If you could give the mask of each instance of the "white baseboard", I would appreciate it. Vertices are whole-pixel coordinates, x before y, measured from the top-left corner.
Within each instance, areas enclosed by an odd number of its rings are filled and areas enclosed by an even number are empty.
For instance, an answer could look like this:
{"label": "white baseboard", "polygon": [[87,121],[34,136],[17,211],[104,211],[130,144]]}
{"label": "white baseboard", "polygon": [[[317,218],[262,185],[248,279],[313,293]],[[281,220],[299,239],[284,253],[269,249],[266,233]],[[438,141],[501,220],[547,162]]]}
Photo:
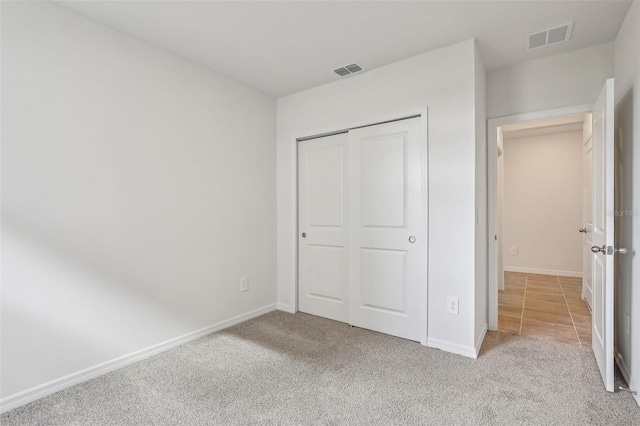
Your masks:
{"label": "white baseboard", "polygon": [[282,303],[277,303],[277,310],[278,310],[290,313],[295,313],[292,308],[291,305]]}
{"label": "white baseboard", "polygon": [[427,338],[427,346],[433,348],[438,349],[455,354],[461,355],[469,358],[476,359],[477,355],[475,348],[450,342],[432,338]]}
{"label": "white baseboard", "polygon": [[627,383],[628,386],[631,386],[631,379],[628,367],[622,355],[619,351],[618,348],[615,348],[615,360],[623,377]]}
{"label": "white baseboard", "polygon": [[570,271],[566,271],[546,269],[528,268],[508,266],[504,266],[502,271],[509,272],[513,272],[526,273],[548,275],[582,278],[582,272]]}
{"label": "white baseboard", "polygon": [[477,358],[479,354],[481,347],[485,337],[488,330],[488,325],[489,324],[485,323],[476,340],[475,345],[475,354],[476,354],[475,358]]}
{"label": "white baseboard", "polygon": [[206,327],[129,354],[83,370],[1,399],[0,404],[0,414],[44,397],[51,394],[97,377],[153,356],[172,348],[188,342],[276,310],[276,305],[272,304]]}

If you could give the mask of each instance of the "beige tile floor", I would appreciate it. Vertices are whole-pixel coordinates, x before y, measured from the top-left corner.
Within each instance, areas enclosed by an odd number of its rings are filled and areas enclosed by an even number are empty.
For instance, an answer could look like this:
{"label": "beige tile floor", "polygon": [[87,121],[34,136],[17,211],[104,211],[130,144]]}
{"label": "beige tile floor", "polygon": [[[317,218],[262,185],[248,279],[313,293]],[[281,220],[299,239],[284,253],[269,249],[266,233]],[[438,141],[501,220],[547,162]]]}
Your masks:
{"label": "beige tile floor", "polygon": [[505,289],[499,292],[499,319],[498,330],[502,331],[581,345],[586,348],[591,348],[591,313],[588,307],[581,297],[581,278],[575,278],[532,274],[505,272]]}

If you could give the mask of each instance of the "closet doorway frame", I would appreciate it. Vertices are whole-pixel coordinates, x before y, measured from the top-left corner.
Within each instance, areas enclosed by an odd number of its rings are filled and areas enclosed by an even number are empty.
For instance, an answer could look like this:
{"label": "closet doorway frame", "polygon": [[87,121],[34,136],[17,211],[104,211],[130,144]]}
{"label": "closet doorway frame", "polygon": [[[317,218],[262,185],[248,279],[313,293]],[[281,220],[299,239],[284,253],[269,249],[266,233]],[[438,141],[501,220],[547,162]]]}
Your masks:
{"label": "closet doorway frame", "polygon": [[294,278],[289,290],[292,303],[290,313],[299,313],[299,255],[298,250],[299,228],[298,218],[299,214],[298,207],[299,203],[298,196],[298,142],[345,132],[353,129],[365,127],[412,118],[419,118],[422,137],[421,144],[422,152],[421,165],[424,170],[422,196],[422,205],[425,211],[422,218],[424,231],[423,237],[426,242],[426,258],[424,259],[426,299],[424,303],[424,334],[419,341],[421,345],[427,346],[429,301],[428,297],[429,291],[429,255],[430,251],[429,230],[429,159],[428,106],[415,109],[411,109],[403,112],[351,122],[339,123],[322,128],[311,129],[294,134],[291,138],[291,153],[294,160],[292,193],[293,207],[293,220],[291,224],[292,238],[289,242],[289,247],[294,255],[294,260],[290,270]]}

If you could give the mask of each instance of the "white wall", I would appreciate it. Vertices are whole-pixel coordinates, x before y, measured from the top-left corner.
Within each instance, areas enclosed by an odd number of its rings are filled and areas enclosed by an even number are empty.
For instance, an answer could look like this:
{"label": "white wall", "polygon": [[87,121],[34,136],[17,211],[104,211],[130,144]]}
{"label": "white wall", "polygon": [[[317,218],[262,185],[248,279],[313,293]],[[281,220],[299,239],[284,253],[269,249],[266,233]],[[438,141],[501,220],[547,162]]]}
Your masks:
{"label": "white wall", "polygon": [[[640,290],[637,286],[640,282],[640,56],[640,2],[634,1],[614,42],[614,63],[616,111],[615,115],[616,127],[616,210],[621,214],[615,218],[616,234],[616,246],[629,248],[629,254],[616,256],[616,331],[615,340],[617,360],[625,377],[629,381],[630,388],[636,391],[640,390]],[[626,333],[625,324],[627,315],[630,317],[630,334]]]}
{"label": "white wall", "polygon": [[613,76],[613,43],[606,43],[600,45],[536,60],[529,61],[512,66],[490,71],[487,76],[487,117],[491,118],[576,105],[591,104],[595,101],[606,79]]}
{"label": "white wall", "polygon": [[[474,354],[475,286],[476,129],[474,72],[475,60],[473,39],[449,47],[430,52],[330,84],[278,99],[278,145],[277,154],[278,176],[278,302],[281,309],[293,311],[295,305],[296,261],[296,152],[295,138],[348,127],[356,123],[374,122],[382,118],[403,116],[428,106],[428,160],[429,246],[428,263],[429,298],[428,329],[430,344],[470,355]],[[446,314],[446,299],[448,295],[459,297],[459,315]]]}
{"label": "white wall", "polygon": [[[504,137],[503,258],[505,270],[559,275],[582,276],[582,235],[577,230],[583,226],[583,208],[582,204],[583,186],[582,130],[516,138]],[[517,246],[518,254],[512,256],[510,249]]]}
{"label": "white wall", "polygon": [[488,254],[487,249],[487,140],[486,95],[486,71],[479,52],[477,45],[474,52],[475,58],[475,93],[476,161],[476,229],[476,275],[475,279],[476,283],[475,293],[476,307],[475,330],[476,342],[475,346],[478,351],[488,327],[488,298],[487,289],[488,281],[487,258]]}
{"label": "white wall", "polygon": [[[3,399],[29,389],[236,316],[276,304],[275,237],[275,100],[48,3],[2,2],[2,229],[1,386]],[[239,277],[249,276],[250,291],[239,293]]]}

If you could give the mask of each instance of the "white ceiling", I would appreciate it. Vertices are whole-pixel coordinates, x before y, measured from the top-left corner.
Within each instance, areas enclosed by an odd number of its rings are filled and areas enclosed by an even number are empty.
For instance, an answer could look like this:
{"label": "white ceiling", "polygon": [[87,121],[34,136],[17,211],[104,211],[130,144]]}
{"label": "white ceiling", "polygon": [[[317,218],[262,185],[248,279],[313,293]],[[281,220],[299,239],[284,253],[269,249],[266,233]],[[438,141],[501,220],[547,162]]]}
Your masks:
{"label": "white ceiling", "polygon": [[[68,9],[202,65],[277,98],[339,79],[332,73],[332,69],[357,61],[368,70],[473,37],[477,39],[486,67],[493,69],[524,61],[569,51],[613,40],[632,1],[515,1],[290,1],[286,2],[256,1],[61,1],[57,3]],[[571,41],[562,44],[530,51],[524,50],[524,34],[569,22],[575,21]]]}

